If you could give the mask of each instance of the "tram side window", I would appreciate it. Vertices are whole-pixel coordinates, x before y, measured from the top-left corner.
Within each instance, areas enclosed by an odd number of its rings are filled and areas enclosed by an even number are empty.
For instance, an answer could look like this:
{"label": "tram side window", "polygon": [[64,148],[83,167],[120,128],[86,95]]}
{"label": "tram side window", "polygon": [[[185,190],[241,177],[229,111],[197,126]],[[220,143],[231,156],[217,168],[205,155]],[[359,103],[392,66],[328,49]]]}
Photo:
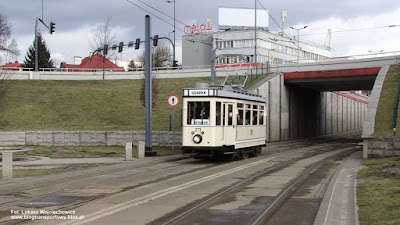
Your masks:
{"label": "tram side window", "polygon": [[244,105],[246,106],[245,109],[246,109],[245,112],[245,125],[250,125],[251,123],[251,105],[249,104]]}
{"label": "tram side window", "polygon": [[210,102],[188,102],[187,120],[187,124],[194,125],[209,125],[210,123],[209,117],[210,113]]}
{"label": "tram side window", "polygon": [[229,127],[231,125],[233,125],[233,106],[232,104],[228,104],[228,123]]}
{"label": "tram side window", "polygon": [[216,102],[216,123],[217,127],[219,125],[221,125],[221,117],[222,119],[221,114],[221,102]]}
{"label": "tram side window", "polygon": [[244,119],[243,115],[244,117],[243,113],[244,115],[243,105],[242,103],[238,103],[237,106],[238,110],[237,119],[237,125],[243,125],[243,117]]}
{"label": "tram side window", "polygon": [[258,125],[258,105],[253,105],[253,112],[252,121],[252,125]]}
{"label": "tram side window", "polygon": [[259,117],[259,123],[260,125],[264,125],[264,106],[260,106]]}

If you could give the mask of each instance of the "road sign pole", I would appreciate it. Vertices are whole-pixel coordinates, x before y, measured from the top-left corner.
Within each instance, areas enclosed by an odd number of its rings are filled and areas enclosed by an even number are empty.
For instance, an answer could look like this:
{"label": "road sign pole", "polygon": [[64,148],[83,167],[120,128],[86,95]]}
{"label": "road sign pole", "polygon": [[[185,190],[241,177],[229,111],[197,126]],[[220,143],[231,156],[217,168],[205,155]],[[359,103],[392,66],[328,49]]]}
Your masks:
{"label": "road sign pole", "polygon": [[172,152],[175,153],[175,131],[174,133],[175,121],[174,123],[175,114],[174,116],[175,107],[172,107],[172,137],[173,135],[172,139],[173,143],[172,144]]}
{"label": "road sign pole", "polygon": [[174,154],[175,152],[175,134],[174,130],[175,128],[175,124],[174,120],[175,116],[174,110],[175,112],[175,108],[179,103],[179,98],[175,95],[171,95],[167,98],[167,102],[172,108],[172,127],[171,125],[172,133],[172,150]]}

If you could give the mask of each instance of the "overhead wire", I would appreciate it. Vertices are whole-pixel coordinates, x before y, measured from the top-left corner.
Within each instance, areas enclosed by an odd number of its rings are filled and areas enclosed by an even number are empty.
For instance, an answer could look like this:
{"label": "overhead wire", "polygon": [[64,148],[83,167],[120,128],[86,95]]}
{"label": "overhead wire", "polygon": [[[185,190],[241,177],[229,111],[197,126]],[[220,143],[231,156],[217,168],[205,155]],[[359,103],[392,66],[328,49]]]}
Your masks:
{"label": "overhead wire", "polygon": [[[146,9],[133,2],[130,0],[125,0],[128,2],[143,10],[152,15],[171,26],[174,27],[174,25],[168,22],[162,18],[158,16]],[[171,19],[175,19],[174,18],[165,13],[158,9],[140,0],[136,0],[139,2],[154,10]],[[191,40],[191,42],[195,43],[195,42],[211,46],[212,48],[213,46],[213,44],[208,43],[198,38],[194,35],[191,35],[193,39],[197,39],[195,40]],[[174,20],[183,25],[187,25],[186,24],[175,18],[176,19]],[[185,31],[175,26],[175,30],[176,29],[184,33],[185,33]],[[227,51],[222,49],[218,49],[226,53],[230,53]],[[208,34],[204,34],[208,37],[212,37],[211,38],[213,37]]]}
{"label": "overhead wire", "polygon": [[[363,28],[359,28],[344,30],[332,30],[331,33],[335,33],[348,32],[360,31],[376,29],[388,28],[391,26],[381,26],[379,27],[373,27]],[[308,34],[303,34],[299,36],[321,35],[325,35],[327,33],[310,33]]]}
{"label": "overhead wire", "polygon": [[156,15],[142,7],[135,3],[130,0],[125,0],[128,2],[143,10],[159,19],[164,22],[172,26],[174,25],[168,22],[162,18]]}
{"label": "overhead wire", "polygon": [[[276,21],[271,15],[267,9],[263,6],[259,0],[256,1],[260,4],[260,5],[268,14],[270,18],[274,21],[276,25],[280,26]],[[327,70],[329,69],[324,65],[318,61],[314,59],[310,59],[312,60],[319,64],[319,65],[323,67]],[[298,48],[298,52],[300,50],[302,50],[300,46],[299,41],[298,41],[297,45],[296,42],[293,42],[295,46],[299,47]],[[294,41],[285,33],[282,29],[282,34],[287,36],[285,37],[287,38],[292,41]],[[307,59],[309,58],[303,57],[301,58],[306,59]]]}
{"label": "overhead wire", "polygon": [[[128,2],[144,11],[148,13],[167,24],[184,33],[185,33],[185,31],[175,26],[171,23],[162,18],[130,0],[125,0]],[[163,15],[169,18],[174,20],[179,23],[183,25],[185,25],[184,23],[177,19],[172,17],[147,3],[146,3],[141,0],[136,0],[139,2],[154,10]],[[194,35],[191,35],[193,39],[197,39],[195,40],[188,40],[194,43],[196,42],[199,43],[208,45],[212,47],[213,47],[213,44],[208,43],[198,38]],[[273,20],[275,24],[279,25],[264,6],[263,6],[259,0],[257,0],[257,1],[264,10],[268,13],[269,17]],[[284,32],[283,33],[286,37],[287,38],[292,41],[294,45],[301,49],[299,45],[291,38]],[[230,52],[223,49],[218,49],[226,54],[230,54]],[[211,37],[213,37],[207,34],[205,34],[206,36]]]}

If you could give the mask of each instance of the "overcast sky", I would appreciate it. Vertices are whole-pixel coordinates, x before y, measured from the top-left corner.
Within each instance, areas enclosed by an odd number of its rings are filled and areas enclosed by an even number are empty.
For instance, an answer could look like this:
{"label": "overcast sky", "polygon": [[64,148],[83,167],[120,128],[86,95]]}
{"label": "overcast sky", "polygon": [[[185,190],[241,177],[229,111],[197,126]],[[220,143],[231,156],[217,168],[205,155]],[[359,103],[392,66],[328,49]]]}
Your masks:
{"label": "overcast sky", "polygon": [[[39,29],[42,33],[49,49],[58,66],[62,62],[73,63],[73,56],[87,57],[92,50],[90,43],[97,27],[111,17],[111,26],[116,35],[115,43],[133,41],[137,38],[144,39],[144,18],[147,13],[152,17],[152,35],[168,36],[172,38],[173,24],[173,3],[169,3],[165,0],[33,0],[0,0],[0,13],[7,17],[12,27],[12,35],[16,40],[21,53],[17,60],[23,62],[28,49],[33,44],[36,17],[42,18],[42,1],[43,3],[43,19],[48,25],[51,21],[56,23],[55,33],[50,35],[47,28],[39,24]],[[387,52],[400,51],[400,26],[394,27],[388,25],[400,25],[400,0],[310,0],[306,1],[300,0],[272,1],[258,0],[256,6],[260,9],[266,8],[269,12],[271,17],[269,22],[271,31],[277,31],[280,18],[281,10],[287,10],[284,34],[291,37],[297,35],[297,31],[288,28],[309,26],[300,32],[300,39],[323,46],[327,41],[327,29],[332,29],[331,48],[334,56],[354,55],[382,51]],[[231,7],[254,8],[255,0],[176,0],[177,58],[181,64],[181,39],[184,24],[205,23],[208,17],[212,18],[213,27],[216,32],[218,25],[218,7]],[[123,54],[115,54],[124,60],[135,59],[140,51],[124,48]],[[139,6],[149,11],[149,13],[138,7]],[[169,18],[161,13],[168,14]],[[144,2],[152,7],[146,6]]]}

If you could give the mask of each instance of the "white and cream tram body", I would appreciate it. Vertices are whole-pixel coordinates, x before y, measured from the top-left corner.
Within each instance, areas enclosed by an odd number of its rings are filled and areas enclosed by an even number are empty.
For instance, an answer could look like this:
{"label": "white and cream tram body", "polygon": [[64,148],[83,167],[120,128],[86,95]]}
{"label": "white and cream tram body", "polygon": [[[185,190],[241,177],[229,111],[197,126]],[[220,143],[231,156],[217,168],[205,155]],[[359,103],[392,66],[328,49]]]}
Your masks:
{"label": "white and cream tram body", "polygon": [[222,87],[222,86],[209,87],[208,84],[201,83],[192,89],[184,89],[183,98],[183,125],[182,144],[183,154],[188,153],[193,154],[194,158],[198,158],[219,157],[229,155],[236,159],[241,159],[246,154],[254,156],[261,152],[261,147],[266,145],[266,99],[259,95],[241,91],[235,91],[229,86]]}

